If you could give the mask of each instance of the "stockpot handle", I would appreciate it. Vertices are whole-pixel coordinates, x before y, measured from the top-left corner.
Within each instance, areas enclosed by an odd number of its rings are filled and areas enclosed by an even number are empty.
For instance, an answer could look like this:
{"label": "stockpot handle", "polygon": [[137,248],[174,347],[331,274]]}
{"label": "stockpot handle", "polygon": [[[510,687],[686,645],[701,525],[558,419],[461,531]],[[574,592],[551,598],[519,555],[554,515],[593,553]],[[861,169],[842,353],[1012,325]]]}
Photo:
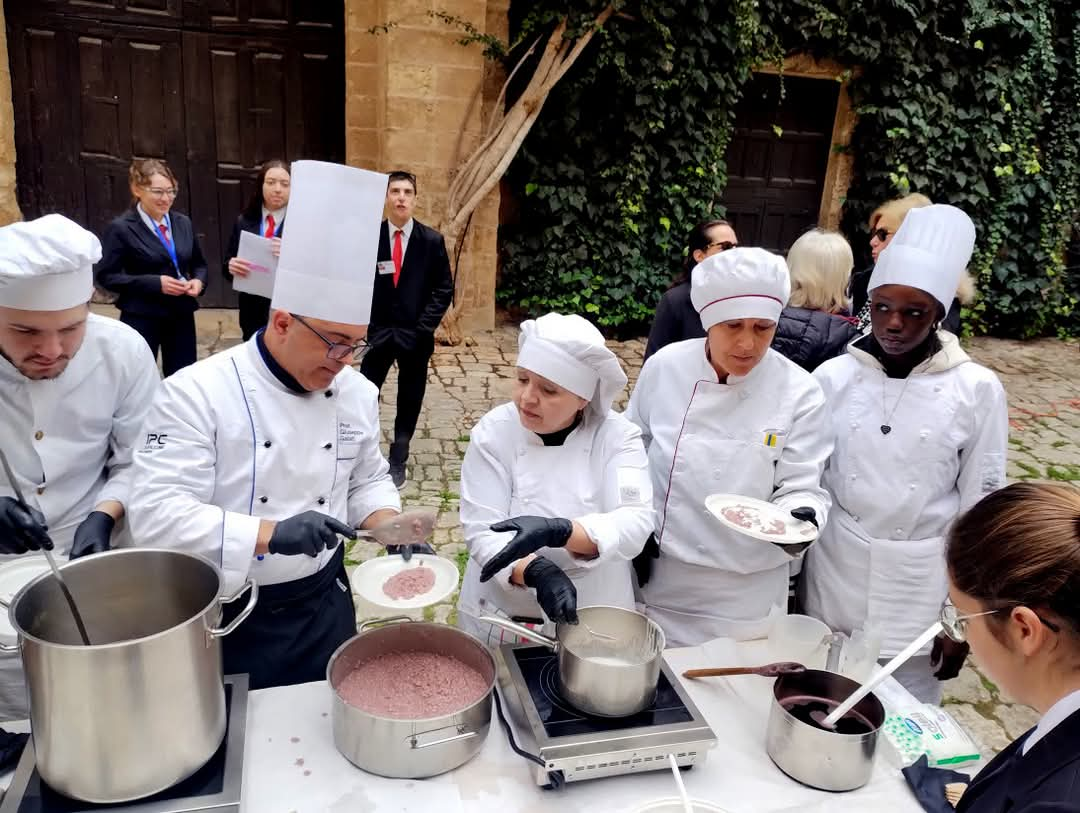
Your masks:
{"label": "stockpot handle", "polygon": [[415,619],[406,615],[399,615],[386,617],[370,619],[359,624],[358,632],[363,632],[369,628],[373,628],[392,623],[403,622],[411,622]]}
{"label": "stockpot handle", "polygon": [[224,628],[215,627],[206,630],[210,640],[221,638],[230,634],[249,616],[254,609],[258,598],[258,585],[253,578],[248,580],[238,591],[231,596],[220,600],[221,605],[234,602],[242,595],[245,590],[249,591],[248,603],[240,613]]}
{"label": "stockpot handle", "polygon": [[[18,653],[20,649],[18,643],[12,644],[7,644],[1,641],[0,642],[0,652],[9,653]],[[0,597],[0,605],[4,610],[8,610],[11,604],[6,600]]]}
{"label": "stockpot handle", "polygon": [[463,731],[459,728],[459,733],[455,735],[424,743],[419,743],[417,739],[425,734],[433,733],[441,729],[436,729],[432,731],[420,732],[413,734],[406,738],[412,750],[419,750],[473,738],[480,733],[474,730],[468,731]]}
{"label": "stockpot handle", "polygon": [[485,615],[478,617],[478,621],[485,622],[516,634],[523,638],[550,648],[553,652],[557,652],[560,645],[558,640],[545,635],[518,623],[494,616]]}

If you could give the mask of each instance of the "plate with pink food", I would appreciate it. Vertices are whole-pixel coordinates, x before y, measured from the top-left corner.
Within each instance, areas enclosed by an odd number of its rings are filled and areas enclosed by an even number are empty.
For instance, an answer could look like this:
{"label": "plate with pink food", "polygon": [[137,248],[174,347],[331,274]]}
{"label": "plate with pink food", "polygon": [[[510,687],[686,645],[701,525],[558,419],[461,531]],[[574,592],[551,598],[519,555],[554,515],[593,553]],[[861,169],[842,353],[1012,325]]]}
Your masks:
{"label": "plate with pink food", "polygon": [[428,554],[414,554],[407,563],[400,555],[383,555],[367,561],[356,567],[351,580],[354,591],[367,602],[387,610],[406,610],[422,608],[442,601],[449,597],[458,586],[459,572],[455,563],[440,556]]}
{"label": "plate with pink food", "polygon": [[762,500],[734,494],[714,494],[705,499],[705,508],[720,522],[735,531],[758,540],[770,542],[778,545],[805,548],[818,537],[819,531],[811,522],[794,518],[789,510]]}

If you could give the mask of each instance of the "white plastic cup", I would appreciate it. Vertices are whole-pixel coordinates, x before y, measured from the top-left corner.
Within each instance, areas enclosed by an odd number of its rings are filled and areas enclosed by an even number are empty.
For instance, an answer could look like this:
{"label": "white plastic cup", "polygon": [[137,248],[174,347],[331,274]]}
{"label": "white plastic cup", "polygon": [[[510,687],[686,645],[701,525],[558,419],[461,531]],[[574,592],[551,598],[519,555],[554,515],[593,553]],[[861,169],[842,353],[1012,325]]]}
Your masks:
{"label": "white plastic cup", "polygon": [[775,662],[798,662],[811,669],[824,669],[827,656],[827,644],[825,640],[832,632],[824,622],[806,615],[791,614],[777,617],[769,635],[769,645],[770,659]]}

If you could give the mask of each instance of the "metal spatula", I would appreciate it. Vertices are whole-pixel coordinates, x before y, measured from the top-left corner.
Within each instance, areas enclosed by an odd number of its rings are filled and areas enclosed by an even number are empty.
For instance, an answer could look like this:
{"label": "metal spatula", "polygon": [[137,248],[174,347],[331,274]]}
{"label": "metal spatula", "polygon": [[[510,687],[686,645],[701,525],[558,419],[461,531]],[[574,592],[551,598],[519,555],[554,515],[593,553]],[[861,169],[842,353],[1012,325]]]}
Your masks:
{"label": "metal spatula", "polygon": [[[90,646],[90,642],[86,628],[70,591],[56,563],[51,550],[46,548],[42,550],[69,606],[84,646]],[[0,462],[9,481],[18,503],[29,513],[30,509],[24,498],[7,458],[2,449],[0,449]]]}

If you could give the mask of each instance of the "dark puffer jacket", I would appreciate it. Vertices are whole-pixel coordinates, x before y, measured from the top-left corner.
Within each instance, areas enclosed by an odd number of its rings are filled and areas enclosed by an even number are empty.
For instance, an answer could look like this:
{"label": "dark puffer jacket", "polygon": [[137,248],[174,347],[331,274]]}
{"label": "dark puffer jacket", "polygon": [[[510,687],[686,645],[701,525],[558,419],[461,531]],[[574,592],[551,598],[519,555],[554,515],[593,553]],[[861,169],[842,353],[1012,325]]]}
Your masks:
{"label": "dark puffer jacket", "polygon": [[786,307],[780,317],[771,347],[810,372],[823,362],[842,354],[847,344],[859,334],[851,321],[844,316],[806,308]]}

